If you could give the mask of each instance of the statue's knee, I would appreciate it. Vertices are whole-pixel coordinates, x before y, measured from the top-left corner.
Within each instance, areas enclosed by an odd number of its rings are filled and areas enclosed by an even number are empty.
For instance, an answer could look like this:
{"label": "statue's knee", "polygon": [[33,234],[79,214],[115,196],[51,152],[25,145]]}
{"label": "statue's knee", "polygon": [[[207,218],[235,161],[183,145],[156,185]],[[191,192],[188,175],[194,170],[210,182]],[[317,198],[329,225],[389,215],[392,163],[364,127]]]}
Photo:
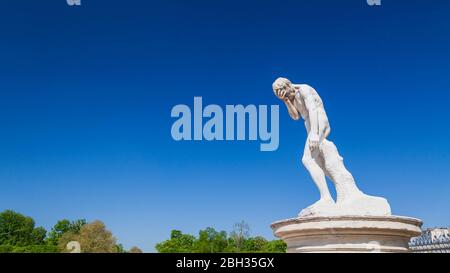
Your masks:
{"label": "statue's knee", "polygon": [[313,163],[313,159],[308,157],[303,156],[301,160],[303,165],[307,168],[311,166]]}

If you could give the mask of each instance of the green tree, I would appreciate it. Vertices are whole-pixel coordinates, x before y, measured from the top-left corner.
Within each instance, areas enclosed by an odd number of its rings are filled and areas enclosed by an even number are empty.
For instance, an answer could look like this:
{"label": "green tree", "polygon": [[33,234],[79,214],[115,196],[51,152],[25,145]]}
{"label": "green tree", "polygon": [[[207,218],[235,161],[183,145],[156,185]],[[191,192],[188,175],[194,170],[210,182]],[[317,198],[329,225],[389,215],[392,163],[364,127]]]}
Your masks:
{"label": "green tree", "polygon": [[273,253],[285,253],[287,248],[287,247],[286,243],[282,240],[271,240],[273,241],[269,241],[264,250],[264,252]]}
{"label": "green tree", "polygon": [[114,247],[116,247],[116,252],[119,253],[127,253],[127,252],[123,246],[122,244],[118,244]]}
{"label": "green tree", "polygon": [[106,229],[106,227],[104,223],[98,220],[89,223],[82,226],[78,235],[75,235],[75,239],[80,243],[81,248],[81,252],[86,253],[117,253],[117,246],[116,239],[110,231]]}
{"label": "green tree", "polygon": [[51,245],[55,245],[55,246],[59,244],[59,241],[63,235],[64,234],[69,232],[72,235],[80,234],[79,233],[82,227],[86,224],[86,220],[82,219],[79,219],[74,221],[70,221],[66,219],[64,219],[57,222],[49,233],[47,239],[47,243]]}
{"label": "green tree", "polygon": [[35,227],[31,233],[30,244],[35,245],[37,245],[44,244],[47,232],[44,227],[37,227],[36,229]]}
{"label": "green tree", "polygon": [[11,253],[13,251],[14,247],[10,245],[0,245],[0,253]]}
{"label": "green tree", "polygon": [[71,231],[66,231],[68,232],[63,233],[57,241],[57,247],[60,252],[70,252],[71,250],[72,249],[67,249],[67,244],[72,241],[77,241],[78,243],[79,238],[79,234],[77,234]]}
{"label": "green tree", "polygon": [[193,244],[194,246],[195,237],[191,235],[185,234],[178,230],[172,230],[171,233],[170,239],[157,244],[155,247],[158,252],[161,253],[189,253],[194,252],[193,249],[194,251]]}
{"label": "green tree", "polygon": [[[286,252],[286,244],[281,240],[277,240],[269,241],[261,236],[249,237],[248,232],[249,229],[245,222],[241,222],[241,225],[228,236],[224,230],[219,232],[210,227],[200,231],[198,238],[191,235],[185,234],[178,230],[171,230],[171,238],[156,245],[156,250],[161,253],[221,253],[225,252],[229,253],[252,252],[258,252],[273,253],[277,252],[282,253]],[[240,247],[237,246],[236,240],[240,240]]]}
{"label": "green tree", "polygon": [[205,253],[218,253],[225,252],[228,246],[228,242],[227,233],[224,231],[217,232],[214,228],[209,227],[199,232],[199,237],[194,243],[194,252]]}
{"label": "green tree", "polygon": [[17,253],[57,253],[59,252],[56,246],[48,245],[30,245],[26,246],[19,246],[15,247],[10,251],[8,252]]}
{"label": "green tree", "polygon": [[143,253],[143,251],[139,248],[135,246],[134,246],[127,252],[132,253]]}
{"label": "green tree", "polygon": [[22,246],[33,245],[37,245],[44,244],[44,239],[46,234],[46,230],[41,227],[35,228],[35,223],[33,219],[11,210],[6,210],[0,213],[0,245]]}
{"label": "green tree", "polygon": [[250,235],[250,228],[248,224],[244,221],[243,220],[240,222],[235,224],[233,230],[230,234],[230,238],[232,239],[232,243],[236,249],[237,252],[241,251],[243,247],[245,241]]}
{"label": "green tree", "polygon": [[245,240],[243,244],[243,251],[246,252],[253,252],[251,253],[260,252],[266,252],[267,250],[268,241],[264,238],[260,236],[256,236],[258,237],[252,237]]}

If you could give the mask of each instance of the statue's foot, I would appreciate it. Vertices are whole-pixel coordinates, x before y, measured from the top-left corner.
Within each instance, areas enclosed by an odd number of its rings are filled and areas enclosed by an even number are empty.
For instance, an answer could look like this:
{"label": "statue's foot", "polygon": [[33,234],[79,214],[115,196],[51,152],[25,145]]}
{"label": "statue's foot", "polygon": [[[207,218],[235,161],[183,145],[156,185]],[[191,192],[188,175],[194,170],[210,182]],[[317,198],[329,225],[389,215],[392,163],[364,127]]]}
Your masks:
{"label": "statue's foot", "polygon": [[335,210],[336,205],[333,199],[321,199],[304,209],[300,212],[298,216],[302,217],[324,216]]}
{"label": "statue's foot", "polygon": [[385,198],[375,196],[371,196],[360,192],[359,193],[348,195],[346,199],[341,201],[337,201],[336,211],[338,214],[345,215],[351,215],[374,216],[384,216],[391,215],[391,209],[389,204]]}

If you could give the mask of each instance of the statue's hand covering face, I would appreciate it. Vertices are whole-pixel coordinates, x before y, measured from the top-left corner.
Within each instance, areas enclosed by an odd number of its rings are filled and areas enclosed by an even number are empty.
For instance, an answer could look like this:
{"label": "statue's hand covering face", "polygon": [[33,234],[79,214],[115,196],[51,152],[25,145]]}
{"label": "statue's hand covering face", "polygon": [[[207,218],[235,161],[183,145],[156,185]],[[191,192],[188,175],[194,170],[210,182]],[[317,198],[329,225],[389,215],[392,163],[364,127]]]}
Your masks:
{"label": "statue's hand covering face", "polygon": [[293,95],[294,91],[292,84],[288,79],[279,77],[273,84],[273,89],[274,93],[278,98],[283,99],[284,99]]}

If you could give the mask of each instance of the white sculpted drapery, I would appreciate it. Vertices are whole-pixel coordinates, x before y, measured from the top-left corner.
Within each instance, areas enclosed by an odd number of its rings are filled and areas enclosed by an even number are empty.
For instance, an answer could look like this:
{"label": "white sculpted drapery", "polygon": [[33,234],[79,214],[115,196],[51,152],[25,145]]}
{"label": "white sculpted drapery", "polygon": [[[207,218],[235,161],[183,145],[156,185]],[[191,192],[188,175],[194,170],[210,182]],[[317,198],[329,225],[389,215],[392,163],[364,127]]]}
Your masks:
{"label": "white sculpted drapery", "polygon": [[[307,137],[302,159],[302,163],[310,174],[312,179],[318,188],[320,195],[320,199],[310,206],[300,212],[299,217],[349,215],[380,216],[391,215],[391,209],[386,199],[365,194],[358,188],[352,175],[346,168],[340,155],[334,143],[326,139],[330,133],[330,125],[324,107],[322,100],[314,88],[305,84],[292,84],[287,78],[278,78],[273,84],[273,90],[276,96],[284,102],[292,119],[297,120],[301,117],[305,122]],[[325,176],[327,176],[332,180],[336,189],[337,196],[336,200],[333,199],[328,188]]]}

